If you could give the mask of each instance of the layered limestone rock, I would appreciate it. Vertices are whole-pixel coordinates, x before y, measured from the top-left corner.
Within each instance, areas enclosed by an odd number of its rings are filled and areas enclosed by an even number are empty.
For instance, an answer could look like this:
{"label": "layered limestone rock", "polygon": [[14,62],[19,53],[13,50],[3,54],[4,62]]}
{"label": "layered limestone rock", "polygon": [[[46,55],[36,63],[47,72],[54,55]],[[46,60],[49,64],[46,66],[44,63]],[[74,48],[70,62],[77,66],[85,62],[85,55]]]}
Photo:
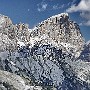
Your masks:
{"label": "layered limestone rock", "polygon": [[7,51],[11,51],[15,50],[16,46],[15,32],[14,25],[13,25],[11,20],[9,20],[11,19],[6,16],[2,15],[0,15],[0,52],[6,51],[9,50]]}
{"label": "layered limestone rock", "polygon": [[29,41],[30,40],[29,36],[30,38],[29,34],[30,36],[29,28],[28,24],[21,23],[17,25],[15,25],[17,29],[16,31],[15,29],[16,33],[15,31],[16,35],[17,39],[18,37],[18,41],[24,42],[26,45]]}
{"label": "layered limestone rock", "polygon": [[9,17],[2,15],[0,15],[0,51],[8,51],[6,50],[10,51],[14,51],[18,48],[16,47],[22,43],[24,43],[25,46],[29,41],[29,37],[30,36],[29,32],[30,34],[29,29],[27,24],[23,24],[21,23],[17,25],[13,25],[11,19]]}
{"label": "layered limestone rock", "polygon": [[11,19],[6,16],[0,14],[0,29],[4,29],[12,24],[12,23]]}

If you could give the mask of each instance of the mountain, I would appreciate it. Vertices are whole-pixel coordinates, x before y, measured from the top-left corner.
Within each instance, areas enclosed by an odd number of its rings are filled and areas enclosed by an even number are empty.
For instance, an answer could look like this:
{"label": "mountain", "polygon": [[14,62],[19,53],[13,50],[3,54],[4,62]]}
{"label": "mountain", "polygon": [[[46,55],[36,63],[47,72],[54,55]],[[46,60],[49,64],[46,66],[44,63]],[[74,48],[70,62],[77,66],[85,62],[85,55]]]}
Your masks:
{"label": "mountain", "polygon": [[63,13],[53,16],[42,22],[37,26],[33,29],[33,32],[31,32],[31,37],[35,39],[36,37],[37,41],[36,39],[37,43],[39,40],[43,40],[39,42],[43,43],[41,44],[49,43],[55,46],[56,47],[60,48],[60,47],[64,49],[62,49],[63,53],[65,50],[65,52],[67,51],[69,53],[73,53],[75,57],[78,57],[79,56],[82,49],[83,49],[84,41],[84,40],[81,34],[79,26],[75,22],[70,20],[68,14],[66,13]]}
{"label": "mountain", "polygon": [[46,20],[45,20],[40,23],[35,27],[33,29],[29,29],[28,24],[24,24],[22,23],[14,25],[11,20],[7,16],[1,15],[0,18],[0,45],[0,78],[0,89],[5,90],[34,90],[83,90],[90,90],[90,63],[88,62],[83,61],[80,57],[83,52],[82,52],[85,48],[85,42],[83,37],[80,31],[80,29],[77,23],[73,21],[71,21],[68,14],[66,13],[62,13],[51,17]]}

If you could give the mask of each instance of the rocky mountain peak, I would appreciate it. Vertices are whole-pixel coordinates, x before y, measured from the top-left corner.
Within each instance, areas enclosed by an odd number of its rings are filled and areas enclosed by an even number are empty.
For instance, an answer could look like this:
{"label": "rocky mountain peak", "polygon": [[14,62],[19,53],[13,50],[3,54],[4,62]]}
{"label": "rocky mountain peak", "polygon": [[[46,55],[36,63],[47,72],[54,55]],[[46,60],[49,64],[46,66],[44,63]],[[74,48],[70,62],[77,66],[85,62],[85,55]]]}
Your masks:
{"label": "rocky mountain peak", "polygon": [[[30,44],[31,46],[31,47],[36,44],[37,44],[37,43],[41,45],[42,44],[52,44],[52,45],[61,49],[62,49],[63,52],[71,53],[72,54],[76,57],[80,57],[79,56],[83,48],[84,42],[83,36],[81,34],[80,29],[77,23],[74,22],[70,20],[69,15],[66,13],[60,13],[62,14],[55,15],[45,20],[40,23],[34,28],[31,30],[29,29],[28,24],[21,23],[19,24],[13,25],[11,19],[6,16],[2,15],[0,16],[1,24],[1,33],[3,33],[3,36],[9,36],[7,37],[11,40],[11,44],[13,48],[14,47],[15,50],[16,45],[17,46],[18,42],[25,43],[22,45]],[[15,45],[15,46],[13,46],[13,42]],[[7,43],[9,41],[8,39]]]}
{"label": "rocky mountain peak", "polygon": [[6,28],[7,27],[11,25],[12,23],[11,19],[7,16],[3,15],[0,14],[0,29]]}
{"label": "rocky mountain peak", "polygon": [[84,40],[82,35],[81,34],[80,29],[78,24],[70,20],[68,14],[66,13],[62,13],[51,17],[46,20],[43,21],[32,30],[31,35],[31,39],[32,37],[35,38],[39,38],[36,41],[38,40],[39,41],[43,44],[43,42],[45,43],[49,43],[55,46],[56,47],[63,48],[63,52],[65,51],[66,53],[66,51],[70,53],[72,53],[76,56],[74,57],[78,57],[79,56],[84,44]]}

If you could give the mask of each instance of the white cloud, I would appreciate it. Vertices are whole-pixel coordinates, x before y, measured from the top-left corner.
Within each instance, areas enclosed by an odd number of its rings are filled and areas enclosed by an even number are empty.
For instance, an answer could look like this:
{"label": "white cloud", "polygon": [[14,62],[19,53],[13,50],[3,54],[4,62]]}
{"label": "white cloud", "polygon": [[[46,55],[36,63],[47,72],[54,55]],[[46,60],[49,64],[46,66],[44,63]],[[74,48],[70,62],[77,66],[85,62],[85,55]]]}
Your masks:
{"label": "white cloud", "polygon": [[65,4],[63,4],[59,6],[59,4],[55,5],[53,5],[53,10],[60,9],[65,7]]}
{"label": "white cloud", "polygon": [[37,4],[38,8],[37,9],[39,12],[44,11],[45,11],[48,5],[48,4],[43,1],[41,3]]}
{"label": "white cloud", "polygon": [[58,9],[58,7],[59,6],[55,5],[53,7],[54,10]]}
{"label": "white cloud", "polygon": [[71,5],[71,7],[66,10],[66,12],[71,13],[76,12],[80,12],[80,15],[85,21],[79,25],[85,25],[90,26],[90,0],[81,0],[78,5],[75,4]]}
{"label": "white cloud", "polygon": [[89,26],[90,26],[90,20],[88,20],[88,21],[84,23],[84,25]]}
{"label": "white cloud", "polygon": [[66,11],[70,13],[80,11],[90,11],[90,0],[81,0],[79,4],[76,6],[75,4],[71,6],[71,7],[66,10]]}
{"label": "white cloud", "polygon": [[28,13],[30,10],[31,9],[28,9]]}
{"label": "white cloud", "polygon": [[42,8],[45,10],[47,8],[47,4],[46,3],[42,5]]}
{"label": "white cloud", "polygon": [[83,24],[84,23],[79,23],[79,26],[82,26]]}
{"label": "white cloud", "polygon": [[61,5],[58,4],[54,5],[53,5],[52,9],[54,10],[58,9],[62,9],[71,5],[75,3],[76,1],[77,0],[73,0],[72,2],[65,3]]}

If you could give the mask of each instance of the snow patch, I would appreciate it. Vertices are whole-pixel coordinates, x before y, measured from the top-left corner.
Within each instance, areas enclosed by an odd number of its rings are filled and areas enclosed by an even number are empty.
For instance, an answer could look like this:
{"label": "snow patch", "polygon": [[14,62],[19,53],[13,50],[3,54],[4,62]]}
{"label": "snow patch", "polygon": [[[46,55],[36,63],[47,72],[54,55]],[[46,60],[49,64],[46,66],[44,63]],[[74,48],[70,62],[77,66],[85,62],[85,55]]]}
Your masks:
{"label": "snow patch", "polygon": [[64,15],[67,16],[68,16],[68,13],[60,13],[62,14],[55,15],[49,18],[51,18],[60,17]]}
{"label": "snow patch", "polygon": [[15,66],[16,64],[14,62],[10,61],[11,64]]}
{"label": "snow patch", "polygon": [[3,52],[0,52],[0,56],[2,60],[5,60],[8,56],[9,52],[7,51]]}
{"label": "snow patch", "polygon": [[24,42],[22,42],[18,41],[17,44],[21,46],[19,47],[25,46]]}
{"label": "snow patch", "polygon": [[67,49],[71,47],[74,48],[76,48],[76,46],[69,44],[71,43],[66,43],[62,42],[60,44],[62,45]]}

